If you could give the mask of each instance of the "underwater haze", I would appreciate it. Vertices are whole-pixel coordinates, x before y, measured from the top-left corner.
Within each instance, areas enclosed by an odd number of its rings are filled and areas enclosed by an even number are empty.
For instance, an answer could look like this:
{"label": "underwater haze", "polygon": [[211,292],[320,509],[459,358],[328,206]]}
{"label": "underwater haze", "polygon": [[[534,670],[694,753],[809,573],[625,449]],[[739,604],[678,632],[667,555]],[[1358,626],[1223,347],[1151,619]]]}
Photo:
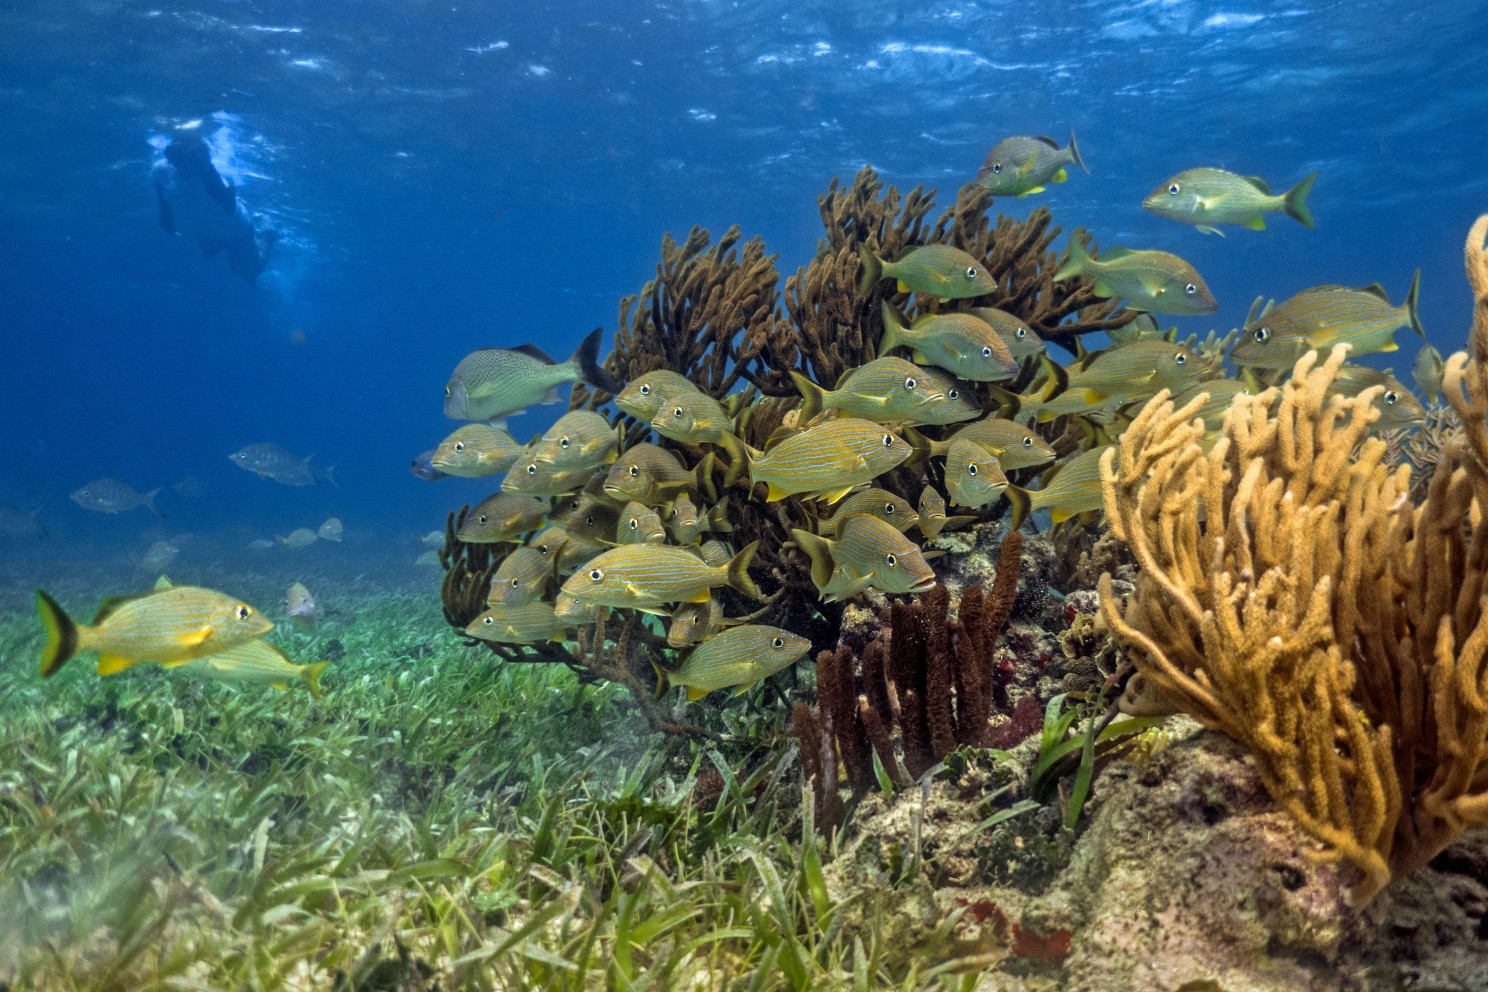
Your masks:
{"label": "underwater haze", "polygon": [[[1084,225],[1102,245],[1165,248],[1194,263],[1221,304],[1216,316],[1174,318],[1182,334],[1237,327],[1256,296],[1282,298],[1313,283],[1382,284],[1396,301],[1422,268],[1421,321],[1443,354],[1462,346],[1467,298],[1457,274],[1463,222],[1488,203],[1482,124],[1488,117],[1484,3],[1138,2],[986,3],[656,2],[294,4],[269,2],[45,4],[24,0],[0,11],[0,233],[8,247],[0,267],[6,334],[0,381],[0,501],[39,517],[46,540],[0,536],[8,555],[53,557],[70,547],[142,552],[149,536],[197,533],[231,550],[339,515],[350,546],[392,543],[405,565],[419,550],[409,536],[441,525],[446,510],[485,495],[481,482],[415,479],[408,462],[457,426],[441,415],[441,391],[456,361],[473,349],[533,342],[561,359],[596,325],[614,332],[618,301],[653,276],[661,237],[696,225],[762,235],[786,275],[811,259],[819,233],[817,194],[869,163],[897,187],[933,186],[948,203],[1002,136],[1076,133],[1089,172],[1024,199],[999,199],[994,208],[1018,217],[1047,202],[1066,230]],[[213,160],[257,223],[281,236],[256,286],[161,227],[150,171],[174,127],[211,119]],[[1280,190],[1316,170],[1313,231],[1276,214],[1264,233],[1235,229],[1221,239],[1143,211],[1141,198],[1168,175],[1199,164],[1265,177]],[[233,451],[267,440],[334,472],[338,485],[282,486],[228,464]],[[103,477],[154,490],[162,513],[93,514],[68,498],[81,485]],[[512,421],[521,441],[547,426],[562,408],[544,405]],[[1392,356],[1396,372],[1408,371],[1414,343]]]}

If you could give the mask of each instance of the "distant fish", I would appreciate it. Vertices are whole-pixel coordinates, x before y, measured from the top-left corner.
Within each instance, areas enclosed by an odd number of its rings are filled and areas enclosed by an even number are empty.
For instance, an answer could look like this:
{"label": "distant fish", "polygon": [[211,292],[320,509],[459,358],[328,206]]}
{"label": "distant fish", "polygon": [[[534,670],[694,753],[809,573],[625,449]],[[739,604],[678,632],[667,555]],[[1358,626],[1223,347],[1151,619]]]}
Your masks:
{"label": "distant fish", "polygon": [[1444,372],[1444,364],[1441,354],[1429,343],[1423,343],[1413,364],[1413,375],[1415,383],[1424,398],[1431,403],[1437,403],[1440,397]]}
{"label": "distant fish", "polygon": [[270,550],[277,546],[275,541],[267,538],[258,538],[249,542],[245,547],[249,550],[260,552]]}
{"label": "distant fish", "polygon": [[289,588],[285,602],[286,615],[298,626],[309,628],[314,626],[318,618],[317,605],[308,588],[300,582],[296,582]]}
{"label": "distant fish", "polygon": [[216,591],[190,586],[169,586],[140,595],[107,599],[90,625],[77,625],[47,593],[37,590],[38,612],[46,634],[40,665],[41,676],[50,677],[75,654],[82,651],[99,651],[98,675],[110,675],[139,663],[158,663],[169,668],[267,634],[274,625],[246,603]]}
{"label": "distant fish", "polygon": [[172,485],[171,488],[174,493],[184,498],[191,499],[199,499],[206,495],[208,490],[203,482],[195,476],[186,476]]}
{"label": "distant fish", "polygon": [[805,655],[812,645],[809,639],[776,627],[747,623],[715,634],[691,651],[676,670],[657,670],[659,693],[673,686],[684,686],[689,700],[697,700],[717,689],[734,688],[734,695],[742,694],[755,684],[793,664]]}
{"label": "distant fish", "polygon": [[222,681],[261,683],[281,691],[287,691],[297,683],[304,683],[313,698],[319,699],[322,695],[319,682],[320,675],[329,665],[328,660],[305,665],[296,665],[282,648],[261,640],[253,640],[189,662],[178,670],[183,674]]}
{"label": "distant fish", "polygon": [[77,505],[94,512],[113,514],[131,511],[142,507],[147,508],[159,516],[164,516],[155,504],[155,497],[162,491],[158,488],[147,493],[142,493],[127,484],[111,478],[104,478],[88,483],[71,493],[70,497]]}
{"label": "distant fish", "polygon": [[1233,224],[1256,230],[1265,230],[1265,213],[1283,212],[1309,229],[1316,226],[1306,201],[1317,177],[1317,172],[1311,173],[1284,194],[1273,195],[1268,184],[1258,177],[1239,175],[1222,169],[1203,167],[1180,172],[1152,191],[1143,201],[1144,208],[1163,217],[1195,225],[1200,232],[1223,235],[1214,225]]}
{"label": "distant fish", "polygon": [[860,293],[867,294],[882,278],[896,279],[898,292],[912,292],[941,299],[961,299],[988,295],[996,291],[997,285],[985,271],[979,261],[960,249],[949,245],[931,244],[908,248],[896,261],[886,262],[864,245],[859,249],[863,272],[860,281]]}
{"label": "distant fish", "polygon": [[560,402],[558,386],[580,381],[605,392],[618,393],[621,386],[597,364],[601,328],[596,328],[580,345],[567,361],[560,364],[535,345],[525,344],[512,349],[500,348],[482,349],[469,354],[457,365],[445,388],[444,411],[447,417],[458,420],[485,420],[504,428],[506,418],[532,406]]}
{"label": "distant fish", "polygon": [[298,528],[285,535],[276,536],[275,541],[277,545],[297,549],[301,549],[315,543],[319,538],[317,533],[307,528]]}
{"label": "distant fish", "polygon": [[443,566],[439,556],[439,552],[433,550],[429,550],[424,552],[415,559],[414,564],[418,566],[427,567],[442,568]]}
{"label": "distant fish", "polygon": [[1135,251],[1122,248],[1110,248],[1098,259],[1091,257],[1078,238],[1070,237],[1068,262],[1052,277],[1055,282],[1079,276],[1088,276],[1094,279],[1094,294],[1103,298],[1122,297],[1130,309],[1170,315],[1198,315],[1214,313],[1218,308],[1216,300],[1193,266],[1179,256],[1156,250]]}
{"label": "distant fish", "polygon": [[25,511],[5,501],[0,501],[0,537],[16,540],[27,540],[46,537],[46,532],[40,521],[41,508],[31,511]]}
{"label": "distant fish", "polygon": [[441,530],[431,530],[419,539],[419,543],[428,548],[437,550],[443,548],[445,541],[445,532]]}
{"label": "distant fish", "polygon": [[317,536],[322,540],[337,542],[342,541],[344,534],[344,527],[339,518],[330,517],[317,530]]}
{"label": "distant fish", "polygon": [[323,479],[335,486],[334,466],[318,473],[310,464],[313,454],[302,458],[295,456],[275,442],[262,442],[248,445],[229,456],[229,460],[239,467],[256,474],[261,478],[270,479],[285,485],[300,487],[315,485]]}
{"label": "distant fish", "polygon": [[999,141],[986,156],[973,182],[997,196],[1024,196],[1044,191],[1047,183],[1063,183],[1068,179],[1067,165],[1077,165],[1083,172],[1090,173],[1080,155],[1073,130],[1068,146],[1061,149],[1055,140],[1046,136],[1012,136]]}
{"label": "distant fish", "polygon": [[138,563],[139,570],[149,572],[159,572],[170,566],[180,554],[180,547],[167,540],[157,540],[151,544],[141,557]]}
{"label": "distant fish", "polygon": [[430,449],[420,454],[413,459],[410,466],[410,471],[415,477],[430,481],[434,481],[446,477],[447,473],[433,466],[432,461],[438,449]]}
{"label": "distant fish", "polygon": [[1376,283],[1359,289],[1335,285],[1324,285],[1304,290],[1275,306],[1268,306],[1246,325],[1230,356],[1237,365],[1290,370],[1300,356],[1309,350],[1328,351],[1340,342],[1351,345],[1350,357],[1397,350],[1393,337],[1398,328],[1408,326],[1426,339],[1418,314],[1420,272],[1417,268],[1403,304],[1393,307],[1384,288]]}

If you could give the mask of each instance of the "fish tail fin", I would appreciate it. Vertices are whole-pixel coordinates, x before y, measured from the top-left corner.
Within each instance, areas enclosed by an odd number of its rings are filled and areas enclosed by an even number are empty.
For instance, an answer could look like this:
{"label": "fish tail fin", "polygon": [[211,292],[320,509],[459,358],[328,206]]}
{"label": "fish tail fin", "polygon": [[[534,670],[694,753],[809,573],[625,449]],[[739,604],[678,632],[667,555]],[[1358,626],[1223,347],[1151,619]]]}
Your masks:
{"label": "fish tail fin", "polygon": [[337,466],[333,464],[322,471],[319,474],[322,479],[333,487],[339,489],[340,487],[335,477],[335,471]]}
{"label": "fish tail fin", "polygon": [[710,532],[721,533],[732,533],[734,528],[729,517],[729,498],[726,494],[722,500],[712,507],[705,516],[706,527]]}
{"label": "fish tail fin", "polygon": [[1085,274],[1090,260],[1089,252],[1076,234],[1071,234],[1068,250],[1068,260],[1059,269],[1053,277],[1053,281],[1058,281]]}
{"label": "fish tail fin", "polygon": [[1312,189],[1318,174],[1314,172],[1305,177],[1283,196],[1283,207],[1286,214],[1308,228],[1314,228],[1316,225],[1306,200]]}
{"label": "fish tail fin", "polygon": [[651,663],[656,676],[656,683],[655,694],[657,698],[664,696],[670,687],[669,673],[658,664],[654,658]]}
{"label": "fish tail fin", "polygon": [[905,464],[911,466],[918,465],[934,454],[934,443],[924,435],[912,427],[907,425],[901,429],[902,438],[910,445],[912,452],[910,458],[906,460]]}
{"label": "fish tail fin", "polygon": [[823,408],[825,391],[818,385],[797,372],[791,370],[790,375],[802,397],[797,424],[805,425],[821,412]]}
{"label": "fish tail fin", "polygon": [[1008,526],[1011,531],[1020,530],[1023,524],[1027,519],[1031,511],[1031,501],[1027,491],[1017,486],[1008,485],[1004,493],[1012,508],[1012,516]]}
{"label": "fish tail fin", "polygon": [[603,327],[596,327],[580,344],[569,360],[577,367],[582,381],[594,389],[617,395],[623,387],[598,363],[598,353]]}
{"label": "fish tail fin", "polygon": [[727,566],[727,584],[744,595],[756,600],[762,600],[764,597],[748,573],[748,568],[760,543],[756,540],[744,548],[730,560]]}
{"label": "fish tail fin", "polygon": [[859,285],[859,295],[867,295],[882,278],[882,261],[864,244],[859,245],[859,254],[863,270]]}
{"label": "fish tail fin", "polygon": [[744,477],[748,470],[749,462],[745,444],[735,434],[725,431],[720,436],[716,443],[725,451],[729,458],[729,462],[725,469],[724,482],[725,488],[732,486],[734,482]]}
{"label": "fish tail fin", "polygon": [[1420,277],[1421,273],[1418,267],[1414,274],[1413,279],[1405,300],[1405,306],[1410,327],[1425,340],[1426,335],[1420,321],[1418,310]]}
{"label": "fish tail fin", "polygon": [[321,661],[301,667],[300,677],[306,684],[313,698],[318,699],[322,698],[322,692],[319,682],[320,676],[330,663],[329,661]]}
{"label": "fish tail fin", "polygon": [[792,528],[791,533],[798,546],[807,556],[811,564],[810,571],[812,580],[820,591],[824,591],[831,578],[833,567],[830,551],[831,541],[809,531]]}
{"label": "fish tail fin", "polygon": [[51,596],[42,590],[37,590],[36,596],[38,613],[44,629],[46,637],[40,660],[40,673],[43,678],[52,676],[79,650],[80,639],[77,625]]}
{"label": "fish tail fin", "polygon": [[1084,162],[1078,148],[1074,131],[1071,128],[1068,149],[1072,162],[1088,175],[1090,171]]}
{"label": "fish tail fin", "polygon": [[881,306],[884,328],[883,333],[877,348],[877,356],[882,357],[894,348],[904,346],[903,335],[905,328],[903,317],[885,301]]}
{"label": "fish tail fin", "polygon": [[143,499],[146,506],[158,517],[163,520],[166,519],[165,514],[159,508],[155,501],[156,497],[162,492],[163,487],[157,487],[144,495]]}

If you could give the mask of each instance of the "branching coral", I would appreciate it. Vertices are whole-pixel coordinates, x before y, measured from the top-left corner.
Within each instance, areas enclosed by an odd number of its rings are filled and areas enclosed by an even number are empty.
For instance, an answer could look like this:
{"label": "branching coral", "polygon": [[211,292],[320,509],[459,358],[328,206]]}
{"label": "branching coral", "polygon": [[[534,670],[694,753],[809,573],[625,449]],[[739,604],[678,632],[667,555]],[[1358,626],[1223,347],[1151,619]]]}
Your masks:
{"label": "branching coral", "polygon": [[1319,367],[1314,353],[1299,360],[1291,380],[1256,397],[1240,396],[1225,417],[1223,436],[1206,455],[1193,403],[1177,411],[1163,396],[1146,407],[1102,464],[1105,505],[1114,532],[1130,545],[1142,572],[1123,613],[1103,578],[1103,619],[1134,655],[1139,671],[1176,707],[1249,746],[1270,794],[1324,849],[1324,857],[1347,860],[1363,873],[1350,898],[1362,906],[1389,881],[1424,865],[1469,824],[1488,823],[1488,540],[1482,523],[1488,499],[1488,229],[1488,215],[1472,227],[1465,254],[1476,306],[1469,352],[1448,360],[1444,390],[1465,431],[1447,447],[1420,503],[1410,500],[1410,468],[1384,464],[1385,442],[1367,436],[1378,386],[1350,399],[1325,394],[1344,357],[1341,349]]}

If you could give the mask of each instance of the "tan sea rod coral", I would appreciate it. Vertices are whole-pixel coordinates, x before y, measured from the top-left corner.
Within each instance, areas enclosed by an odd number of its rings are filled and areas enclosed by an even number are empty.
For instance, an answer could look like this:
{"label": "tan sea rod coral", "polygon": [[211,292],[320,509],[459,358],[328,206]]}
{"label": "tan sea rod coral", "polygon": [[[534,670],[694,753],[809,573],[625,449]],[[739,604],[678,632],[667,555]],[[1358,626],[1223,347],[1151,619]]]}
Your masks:
{"label": "tan sea rod coral", "polygon": [[1384,463],[1385,443],[1366,434],[1377,387],[1350,399],[1325,394],[1345,355],[1340,348],[1319,367],[1316,352],[1299,360],[1291,380],[1258,396],[1240,396],[1225,418],[1222,439],[1205,455],[1195,402],[1178,410],[1161,395],[1147,406],[1102,463],[1105,505],[1114,533],[1129,544],[1142,570],[1123,612],[1106,576],[1101,585],[1105,621],[1133,656],[1140,675],[1176,708],[1247,745],[1270,794],[1322,847],[1322,857],[1350,862],[1363,873],[1349,896],[1363,906],[1392,878],[1422,867],[1467,826],[1488,822],[1488,528],[1482,526],[1488,499],[1488,224],[1485,214],[1469,233],[1465,258],[1476,305],[1469,350],[1448,360],[1444,392],[1466,429],[1442,451],[1440,464],[1419,504],[1411,501],[1409,469]]}

